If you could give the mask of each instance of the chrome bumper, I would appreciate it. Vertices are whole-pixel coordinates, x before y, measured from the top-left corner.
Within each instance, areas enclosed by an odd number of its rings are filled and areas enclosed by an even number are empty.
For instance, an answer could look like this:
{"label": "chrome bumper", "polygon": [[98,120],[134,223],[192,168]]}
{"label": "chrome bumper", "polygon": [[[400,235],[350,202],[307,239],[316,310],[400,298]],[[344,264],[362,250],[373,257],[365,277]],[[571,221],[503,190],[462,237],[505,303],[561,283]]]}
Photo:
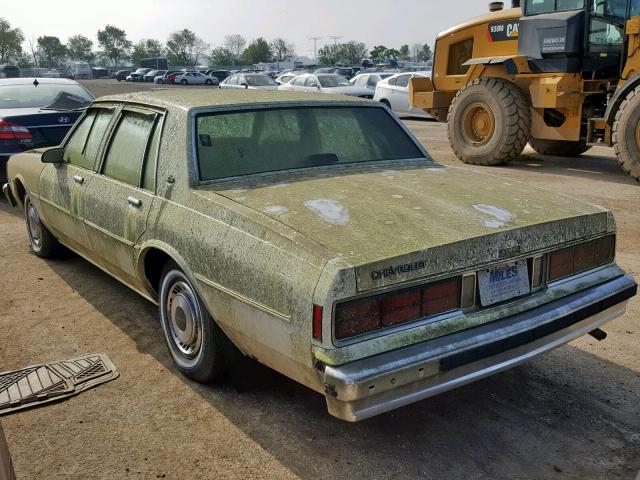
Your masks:
{"label": "chrome bumper", "polygon": [[16,207],[17,203],[12,193],[11,188],[9,183],[5,183],[2,187],[2,191],[9,204],[14,207]]}
{"label": "chrome bumper", "polygon": [[624,313],[628,299],[637,293],[637,285],[632,277],[625,275],[533,309],[477,327],[336,367],[325,366],[324,383],[328,410],[333,415],[347,421],[359,421],[440,393],[510,368],[590,332]]}

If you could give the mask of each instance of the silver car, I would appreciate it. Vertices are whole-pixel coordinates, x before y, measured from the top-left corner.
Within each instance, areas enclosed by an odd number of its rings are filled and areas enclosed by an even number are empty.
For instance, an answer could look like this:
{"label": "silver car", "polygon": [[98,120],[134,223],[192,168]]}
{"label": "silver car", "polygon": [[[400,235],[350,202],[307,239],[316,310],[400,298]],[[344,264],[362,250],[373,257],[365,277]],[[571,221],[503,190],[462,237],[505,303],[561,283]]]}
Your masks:
{"label": "silver car", "polygon": [[207,76],[199,72],[184,72],[176,75],[175,80],[175,84],[190,85],[188,84],[197,85],[218,85],[220,81],[216,78]]}
{"label": "silver car", "polygon": [[369,99],[373,98],[373,92],[369,89],[351,85],[345,77],[335,74],[317,74],[303,74],[278,87],[278,90],[285,91],[314,92],[332,94],[340,94]]}
{"label": "silver car", "polygon": [[350,81],[351,84],[357,87],[366,88],[371,90],[372,95],[375,94],[376,87],[379,82],[394,75],[394,73],[376,72],[378,73],[368,73],[360,74],[352,78]]}
{"label": "silver car", "polygon": [[410,107],[408,93],[409,80],[414,76],[431,76],[431,72],[412,72],[410,73],[402,73],[391,76],[378,82],[375,89],[375,94],[373,100],[381,102],[388,106],[391,110],[399,116],[406,116],[426,118],[434,118],[421,109]]}
{"label": "silver car", "polygon": [[247,89],[270,90],[278,90],[278,85],[269,75],[258,73],[238,73],[227,78],[220,84],[220,88],[225,89]]}

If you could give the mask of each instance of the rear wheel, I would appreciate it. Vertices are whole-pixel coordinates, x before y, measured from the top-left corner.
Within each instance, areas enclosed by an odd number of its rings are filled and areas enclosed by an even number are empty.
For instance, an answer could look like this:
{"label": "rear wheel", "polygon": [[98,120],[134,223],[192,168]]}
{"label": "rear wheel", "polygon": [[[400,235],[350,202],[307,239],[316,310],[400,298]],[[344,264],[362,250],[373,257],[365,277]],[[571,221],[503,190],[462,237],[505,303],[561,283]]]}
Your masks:
{"label": "rear wheel", "polygon": [[188,83],[189,82],[185,79],[184,79],[179,82],[183,85],[187,85]]}
{"label": "rear wheel", "polygon": [[227,363],[225,353],[229,346],[229,341],[208,313],[206,308],[187,277],[174,262],[169,262],[163,270],[159,290],[160,318],[166,341],[174,361],[181,372],[191,379],[201,382],[213,381],[221,376],[227,370]]}
{"label": "rear wheel", "polygon": [[379,101],[390,109],[391,107],[390,102],[388,100],[384,99],[383,99]]}
{"label": "rear wheel", "polygon": [[41,221],[38,212],[27,194],[24,199],[26,225],[28,235],[33,252],[38,256],[44,258],[53,258],[59,256],[63,249],[62,245],[58,241],[51,233]]}
{"label": "rear wheel", "polygon": [[212,80],[209,79],[205,81],[206,86],[207,85],[211,85],[213,84]]}
{"label": "rear wheel", "polygon": [[591,147],[587,145],[585,140],[575,141],[544,140],[531,138],[529,143],[536,152],[543,155],[551,155],[567,157],[574,157],[579,155],[588,151]]}
{"label": "rear wheel", "polygon": [[619,162],[623,169],[632,177],[640,182],[640,87],[637,87],[634,91],[630,93],[620,107],[617,113],[613,127],[613,145]]}
{"label": "rear wheel", "polygon": [[451,146],[458,158],[467,164],[488,165],[498,165],[507,163],[519,156],[530,139],[531,121],[530,106],[523,92],[513,83],[500,79],[483,79],[472,81],[459,91],[450,106],[448,118],[448,134]]}

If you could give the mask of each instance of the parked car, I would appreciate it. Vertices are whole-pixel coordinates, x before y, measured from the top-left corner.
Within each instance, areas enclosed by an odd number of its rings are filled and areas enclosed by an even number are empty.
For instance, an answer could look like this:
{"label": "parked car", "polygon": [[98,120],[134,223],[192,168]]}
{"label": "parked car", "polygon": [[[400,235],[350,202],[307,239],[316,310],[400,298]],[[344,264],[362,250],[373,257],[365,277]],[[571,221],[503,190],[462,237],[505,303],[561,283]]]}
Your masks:
{"label": "parked car", "polygon": [[167,70],[151,70],[143,76],[143,81],[146,82],[154,82],[156,77],[160,76],[164,76],[167,72]]}
{"label": "parked car", "polygon": [[18,66],[14,65],[8,65],[4,64],[0,66],[0,78],[17,78],[21,76],[21,70]]}
{"label": "parked car", "polygon": [[205,75],[216,78],[221,82],[231,75],[231,72],[227,70],[209,70],[205,72]]}
{"label": "parked car", "polygon": [[336,74],[303,74],[291,80],[287,83],[279,86],[277,90],[339,94],[352,96],[369,99],[373,98],[373,92],[366,88],[357,87],[350,84],[348,80],[344,77]]}
{"label": "parked car", "polygon": [[431,72],[414,72],[412,73],[403,73],[394,75],[383,80],[377,83],[373,100],[381,102],[388,106],[395,113],[400,116],[408,116],[426,118],[434,118],[421,109],[410,107],[409,103],[408,90],[409,79],[414,76],[431,76]]}
{"label": "parked car", "polygon": [[130,74],[127,78],[127,81],[136,82],[140,82],[144,81],[144,76],[152,69],[148,68],[140,68]]}
{"label": "parked car", "polygon": [[246,89],[269,90],[278,90],[278,84],[269,76],[264,74],[248,73],[238,73],[227,78],[220,84],[220,88],[225,89]]}
{"label": "parked car", "polygon": [[118,70],[115,75],[115,79],[119,82],[124,81],[131,75],[131,71],[129,70]]}
{"label": "parked car", "polygon": [[598,327],[624,313],[627,301],[637,292],[636,282],[615,263],[615,223],[611,211],[494,176],[436,164],[403,124],[381,104],[336,96],[240,91],[211,92],[195,89],[158,91],[107,97],[95,101],[60,147],[20,154],[9,160],[9,183],[2,187],[10,202],[24,208],[30,245],[37,256],[52,257],[65,245],[159,305],[161,324],[170,354],[181,372],[198,382],[218,379],[241,352],[324,395],[330,413],[349,422],[367,418],[509,368],[590,332],[601,337]]}
{"label": "parked car", "polygon": [[176,74],[175,78],[174,83],[178,83],[184,85],[213,85],[217,86],[219,84],[219,80],[215,77],[211,77],[207,76],[202,73],[198,72],[184,72]]}
{"label": "parked car", "polygon": [[370,90],[372,95],[375,94],[376,87],[377,83],[384,79],[391,77],[394,73],[366,73],[364,74],[360,74],[352,78],[350,81],[351,84],[357,87],[366,88]]}
{"label": "parked car", "polygon": [[6,163],[10,156],[34,148],[58,145],[63,139],[82,113],[83,109],[95,99],[92,94],[75,81],[64,79],[34,78],[13,78],[11,79],[0,79],[0,177],[4,177]]}
{"label": "parked car", "polygon": [[175,76],[179,73],[183,73],[180,71],[173,71],[169,70],[171,71],[166,71],[166,73],[159,75],[154,78],[154,83],[157,84],[168,84],[175,83]]}
{"label": "parked car", "polygon": [[289,72],[281,75],[275,78],[275,82],[279,85],[281,85],[287,83],[292,79],[299,75],[298,73]]}

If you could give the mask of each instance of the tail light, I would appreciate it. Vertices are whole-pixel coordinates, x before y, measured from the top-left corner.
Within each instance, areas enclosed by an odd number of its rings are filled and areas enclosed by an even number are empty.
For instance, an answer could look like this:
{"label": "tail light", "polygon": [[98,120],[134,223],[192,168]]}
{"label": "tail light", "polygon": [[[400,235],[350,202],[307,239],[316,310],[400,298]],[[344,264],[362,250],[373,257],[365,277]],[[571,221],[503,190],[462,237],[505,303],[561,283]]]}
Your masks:
{"label": "tail light", "polygon": [[337,339],[347,338],[392,326],[402,324],[458,309],[461,302],[461,276],[424,286],[419,286],[357,300],[347,301],[337,305],[335,316],[335,335]]}
{"label": "tail light", "polygon": [[31,133],[26,127],[19,125],[14,124],[9,122],[5,120],[0,120],[0,140],[32,139]]}
{"label": "tail light", "polygon": [[614,259],[615,249],[615,237],[612,235],[578,245],[553,252],[549,256],[548,281],[554,281],[610,262]]}
{"label": "tail light", "polygon": [[323,308],[318,305],[313,305],[312,331],[312,335],[314,340],[322,341],[322,324]]}

